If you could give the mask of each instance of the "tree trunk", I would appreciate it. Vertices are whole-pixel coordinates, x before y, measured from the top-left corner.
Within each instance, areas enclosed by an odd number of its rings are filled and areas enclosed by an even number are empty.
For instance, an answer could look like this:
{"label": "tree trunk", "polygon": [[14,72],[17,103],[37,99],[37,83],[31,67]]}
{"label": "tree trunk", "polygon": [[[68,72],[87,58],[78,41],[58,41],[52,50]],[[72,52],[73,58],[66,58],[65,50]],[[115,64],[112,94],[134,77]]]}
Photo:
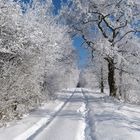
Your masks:
{"label": "tree trunk", "polygon": [[122,76],[123,76],[122,66],[122,62],[121,62],[119,74],[119,95],[121,98],[122,94],[122,90],[123,80]]}
{"label": "tree trunk", "polygon": [[101,66],[101,78],[100,81],[101,79],[100,84],[101,93],[104,93],[104,85],[103,72],[103,68]]}
{"label": "tree trunk", "polygon": [[110,93],[110,96],[116,97],[117,95],[116,81],[115,78],[115,68],[114,59],[109,58],[108,65],[108,81]]}

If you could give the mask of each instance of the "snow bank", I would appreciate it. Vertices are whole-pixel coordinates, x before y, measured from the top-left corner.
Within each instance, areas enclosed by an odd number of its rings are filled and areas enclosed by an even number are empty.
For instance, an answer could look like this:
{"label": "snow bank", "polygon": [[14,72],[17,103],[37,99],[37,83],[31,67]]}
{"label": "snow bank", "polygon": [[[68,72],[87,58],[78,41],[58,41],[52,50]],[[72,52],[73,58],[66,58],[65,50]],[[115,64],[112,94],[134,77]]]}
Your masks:
{"label": "snow bank", "polygon": [[[48,122],[50,121],[51,117],[52,116],[45,116],[47,117],[43,118],[39,121],[26,131],[20,135],[13,139],[16,140],[25,140],[32,136],[34,134],[42,127]],[[54,114],[60,110],[64,103],[63,101],[62,103],[61,103],[57,106],[52,114]]]}
{"label": "snow bank", "polygon": [[124,139],[131,140],[139,140],[140,136],[140,106],[136,105],[134,105],[118,102],[110,98],[105,95],[99,96],[101,95],[87,92],[84,90],[86,97],[87,102],[87,106],[89,110],[87,118],[88,130],[87,132],[86,130],[86,140],[96,139],[97,140],[126,140]]}

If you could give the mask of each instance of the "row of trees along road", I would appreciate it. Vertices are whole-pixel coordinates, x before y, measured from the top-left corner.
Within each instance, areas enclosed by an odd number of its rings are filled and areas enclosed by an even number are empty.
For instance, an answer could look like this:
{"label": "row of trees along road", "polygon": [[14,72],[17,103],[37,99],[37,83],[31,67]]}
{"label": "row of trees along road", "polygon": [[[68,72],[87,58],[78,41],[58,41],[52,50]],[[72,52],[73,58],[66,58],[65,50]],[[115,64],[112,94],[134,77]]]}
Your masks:
{"label": "row of trees along road", "polygon": [[[40,0],[35,0],[28,4],[24,4],[7,0],[0,0],[0,125],[7,121],[19,117],[23,114],[36,107],[54,95],[55,91],[57,91],[64,88],[76,86],[78,77],[72,75],[77,75],[78,71],[76,68],[76,55],[75,50],[72,46],[72,41],[67,32],[68,28],[59,24],[56,20],[56,18],[52,13],[52,4],[51,0],[41,3]],[[74,77],[73,79],[70,77]]]}
{"label": "row of trees along road", "polygon": [[[132,87],[132,83],[138,84],[140,76],[139,75],[140,60],[139,55],[140,49],[139,42],[140,20],[139,22],[140,16],[140,2],[132,0],[74,0],[68,0],[69,5],[63,5],[63,8],[60,13],[60,18],[63,24],[67,24],[69,27],[69,31],[72,36],[81,36],[83,39],[83,44],[88,46],[93,54],[92,56],[96,57],[98,60],[97,56],[102,58],[100,60],[106,61],[108,66],[108,83],[110,91],[110,96],[118,97],[123,96],[122,94],[126,89],[128,85]],[[102,63],[102,65],[106,65],[106,63]],[[126,84],[126,80],[130,82]]]}

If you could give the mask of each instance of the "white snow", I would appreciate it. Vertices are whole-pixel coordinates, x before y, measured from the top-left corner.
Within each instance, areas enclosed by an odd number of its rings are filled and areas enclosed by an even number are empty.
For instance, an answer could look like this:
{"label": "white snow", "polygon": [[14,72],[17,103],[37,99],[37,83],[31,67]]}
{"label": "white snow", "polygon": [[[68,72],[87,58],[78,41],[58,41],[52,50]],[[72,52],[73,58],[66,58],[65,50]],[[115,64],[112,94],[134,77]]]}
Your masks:
{"label": "white snow", "polygon": [[100,94],[98,91],[78,88],[79,89],[70,89],[64,90],[58,94],[56,101],[50,101],[35,111],[30,113],[30,114],[21,120],[17,122],[12,122],[9,127],[4,127],[0,129],[0,139],[3,140],[139,140],[140,136],[140,105],[132,105],[127,103],[123,103],[116,100],[112,98],[105,94]]}
{"label": "white snow", "polygon": [[83,101],[84,101],[83,95],[82,94],[81,89],[76,89],[74,93],[65,105],[63,109],[58,113],[50,124],[44,128],[41,132],[36,135],[35,135],[28,140],[84,140],[84,132],[85,126],[84,122],[83,113],[85,110]]}
{"label": "white snow", "polygon": [[[64,104],[68,97],[69,98],[71,94],[65,92],[64,91],[66,99],[65,97],[64,99],[63,96],[63,94],[58,93],[58,97],[59,97],[63,98],[63,101],[61,100],[50,101],[48,102],[38,109],[32,112],[28,115],[23,118],[22,120],[18,121],[14,121],[9,124],[8,127],[4,127],[0,128],[0,140],[25,140],[32,135],[46,123],[54,116],[56,112],[60,110],[60,109]],[[71,89],[71,93],[72,92],[76,89]]]}
{"label": "white snow", "polygon": [[[139,140],[140,138],[140,106],[138,105],[134,105],[123,103],[120,102],[111,98],[106,95],[100,94],[99,93],[93,94],[93,92],[86,89],[84,89],[85,95],[86,93],[87,106],[89,110],[89,112],[87,117],[88,121],[88,133],[86,130],[87,135],[86,136],[87,139],[85,140],[94,140],[92,139],[101,140]],[[89,136],[90,134],[90,138]]]}
{"label": "white snow", "polygon": [[[47,116],[49,115],[45,116],[41,119],[41,120],[36,123],[31,127],[28,129],[23,133],[15,138],[13,139],[16,140],[23,140],[27,139],[35,133],[36,133],[37,129],[38,130],[48,122],[49,122],[49,121],[51,118],[51,116]],[[64,102],[63,102],[59,104],[54,110],[53,114],[58,111],[59,111],[62,106],[63,106]]]}
{"label": "white snow", "polygon": [[79,130],[78,128],[79,132],[78,130],[76,137],[76,140],[85,140],[85,131],[84,131],[86,128],[85,116],[86,114],[86,107],[85,103],[82,103],[81,107],[77,110],[77,112],[82,114],[83,117],[81,121],[80,119]]}

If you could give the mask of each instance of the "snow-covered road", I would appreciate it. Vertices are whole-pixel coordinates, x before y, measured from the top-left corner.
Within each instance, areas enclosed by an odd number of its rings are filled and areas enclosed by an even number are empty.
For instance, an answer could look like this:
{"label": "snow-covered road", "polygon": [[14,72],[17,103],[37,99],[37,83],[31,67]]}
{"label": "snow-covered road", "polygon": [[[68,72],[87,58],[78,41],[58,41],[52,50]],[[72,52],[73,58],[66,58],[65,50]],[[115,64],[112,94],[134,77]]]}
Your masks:
{"label": "snow-covered road", "polygon": [[[83,116],[85,110],[84,109],[84,100],[83,95],[81,89],[77,89],[73,92],[69,92],[67,93],[71,95],[65,97],[62,93],[62,95],[58,97],[58,100],[66,101],[63,107],[59,113],[56,114],[48,125],[44,126],[43,129],[40,130],[28,139],[29,140],[84,140],[84,126],[85,126]],[[66,98],[68,99],[65,99]]]}
{"label": "snow-covered road", "polygon": [[9,127],[4,128],[0,128],[0,140],[127,140],[140,140],[140,105],[133,105],[125,103],[120,102],[96,91],[85,89],[78,88],[76,89],[70,89],[64,90],[57,94],[58,95],[56,100],[47,102],[46,104],[35,111],[31,112],[28,116],[19,121],[11,123]]}
{"label": "snow-covered road", "polygon": [[27,116],[21,120],[16,122],[14,121],[10,123],[8,127],[4,128],[0,128],[0,140],[84,140],[84,131],[86,126],[85,123],[85,99],[82,92],[82,89],[78,88],[79,89],[72,89],[62,90],[61,92],[57,93],[57,99],[54,101],[50,101],[38,109],[32,112]]}

